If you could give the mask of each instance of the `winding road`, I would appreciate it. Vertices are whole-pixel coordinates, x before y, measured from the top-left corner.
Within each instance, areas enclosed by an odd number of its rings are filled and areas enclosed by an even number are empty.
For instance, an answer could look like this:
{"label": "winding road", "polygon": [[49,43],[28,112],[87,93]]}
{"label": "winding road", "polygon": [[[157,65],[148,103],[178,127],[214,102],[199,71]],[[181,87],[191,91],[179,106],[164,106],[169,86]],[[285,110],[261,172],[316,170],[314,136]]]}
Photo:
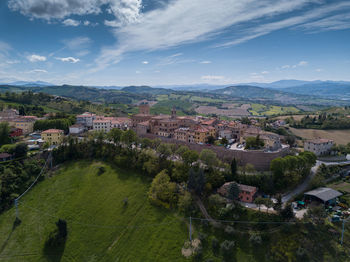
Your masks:
{"label": "winding road", "polygon": [[326,166],[337,165],[343,165],[350,164],[350,161],[336,162],[330,162],[318,161],[317,159],[315,166],[312,167],[310,173],[303,182],[290,192],[286,194],[282,197],[282,203],[286,203],[287,202],[295,196],[302,193],[306,190],[309,185],[309,184],[316,174],[317,172],[318,167],[322,164],[325,164]]}

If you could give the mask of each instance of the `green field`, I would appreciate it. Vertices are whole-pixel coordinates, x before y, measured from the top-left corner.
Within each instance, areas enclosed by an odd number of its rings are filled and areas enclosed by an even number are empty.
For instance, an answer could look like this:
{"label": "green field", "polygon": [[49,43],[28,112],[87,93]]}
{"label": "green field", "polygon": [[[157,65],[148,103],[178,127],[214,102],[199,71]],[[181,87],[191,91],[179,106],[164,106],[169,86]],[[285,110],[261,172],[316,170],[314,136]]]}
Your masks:
{"label": "green field", "polygon": [[295,107],[291,106],[277,106],[271,105],[255,104],[251,104],[252,108],[251,110],[248,110],[252,115],[257,116],[269,116],[283,114],[297,113],[301,111]]}
{"label": "green field", "polygon": [[[46,179],[37,185],[26,195],[21,200],[19,211],[21,224],[13,229],[15,212],[13,208],[0,215],[0,261],[183,261],[181,249],[188,234],[186,224],[172,212],[152,206],[147,199],[147,192],[150,184],[149,179],[131,172],[113,168],[107,164],[83,162],[65,165],[55,176]],[[50,232],[54,230],[57,218],[66,219],[68,228],[68,237],[64,249],[53,253],[43,252],[44,244]],[[98,168],[103,165],[107,170],[102,175],[98,175]],[[128,205],[124,205],[123,200],[128,197]]]}

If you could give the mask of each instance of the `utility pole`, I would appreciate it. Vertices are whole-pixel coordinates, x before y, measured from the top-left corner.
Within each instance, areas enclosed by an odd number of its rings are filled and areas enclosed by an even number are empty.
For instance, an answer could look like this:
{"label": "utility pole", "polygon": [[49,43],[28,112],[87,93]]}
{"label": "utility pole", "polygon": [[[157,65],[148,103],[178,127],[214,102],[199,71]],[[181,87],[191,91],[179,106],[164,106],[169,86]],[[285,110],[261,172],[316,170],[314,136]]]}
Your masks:
{"label": "utility pole", "polygon": [[341,241],[341,245],[343,245],[343,241],[345,228],[345,221],[347,221],[343,219],[342,222],[342,230]]}
{"label": "utility pole", "polygon": [[189,237],[191,243],[192,241],[192,220],[190,215],[190,220],[189,233]]}

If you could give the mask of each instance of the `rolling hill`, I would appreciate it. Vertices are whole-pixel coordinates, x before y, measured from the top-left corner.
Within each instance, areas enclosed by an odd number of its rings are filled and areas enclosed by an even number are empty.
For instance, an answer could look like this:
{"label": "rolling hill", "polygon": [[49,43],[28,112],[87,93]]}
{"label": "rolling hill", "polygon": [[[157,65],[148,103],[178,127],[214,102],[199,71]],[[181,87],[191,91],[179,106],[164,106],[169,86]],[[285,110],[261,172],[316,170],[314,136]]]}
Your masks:
{"label": "rolling hill", "polygon": [[320,97],[327,98],[343,100],[350,100],[350,83],[348,82],[339,82],[325,81],[327,82],[307,83],[302,85],[289,87],[287,88],[279,89],[284,91],[285,92],[302,95],[316,95]]}
{"label": "rolling hill", "polygon": [[[186,261],[181,254],[181,249],[188,235],[187,225],[172,212],[152,206],[147,199],[147,194],[150,183],[147,178],[124,170],[116,169],[106,164],[83,161],[66,165],[54,176],[46,179],[35,186],[20,202],[19,212],[21,224],[13,228],[15,214],[13,208],[0,215],[0,261]],[[50,232],[55,229],[55,223],[59,218],[67,221],[68,237],[62,248],[50,250],[44,248]],[[98,176],[98,170],[101,166],[105,167],[106,172]],[[125,197],[129,203],[124,204]]]}

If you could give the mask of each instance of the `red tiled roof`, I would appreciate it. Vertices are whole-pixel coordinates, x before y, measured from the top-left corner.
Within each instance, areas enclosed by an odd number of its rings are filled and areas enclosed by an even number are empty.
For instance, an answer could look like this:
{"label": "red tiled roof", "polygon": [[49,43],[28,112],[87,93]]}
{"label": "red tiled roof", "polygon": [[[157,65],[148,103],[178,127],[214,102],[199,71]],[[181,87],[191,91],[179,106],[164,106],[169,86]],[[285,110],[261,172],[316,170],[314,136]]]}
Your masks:
{"label": "red tiled roof", "polygon": [[61,133],[62,133],[65,131],[58,129],[49,129],[44,131],[41,133],[46,134]]}

